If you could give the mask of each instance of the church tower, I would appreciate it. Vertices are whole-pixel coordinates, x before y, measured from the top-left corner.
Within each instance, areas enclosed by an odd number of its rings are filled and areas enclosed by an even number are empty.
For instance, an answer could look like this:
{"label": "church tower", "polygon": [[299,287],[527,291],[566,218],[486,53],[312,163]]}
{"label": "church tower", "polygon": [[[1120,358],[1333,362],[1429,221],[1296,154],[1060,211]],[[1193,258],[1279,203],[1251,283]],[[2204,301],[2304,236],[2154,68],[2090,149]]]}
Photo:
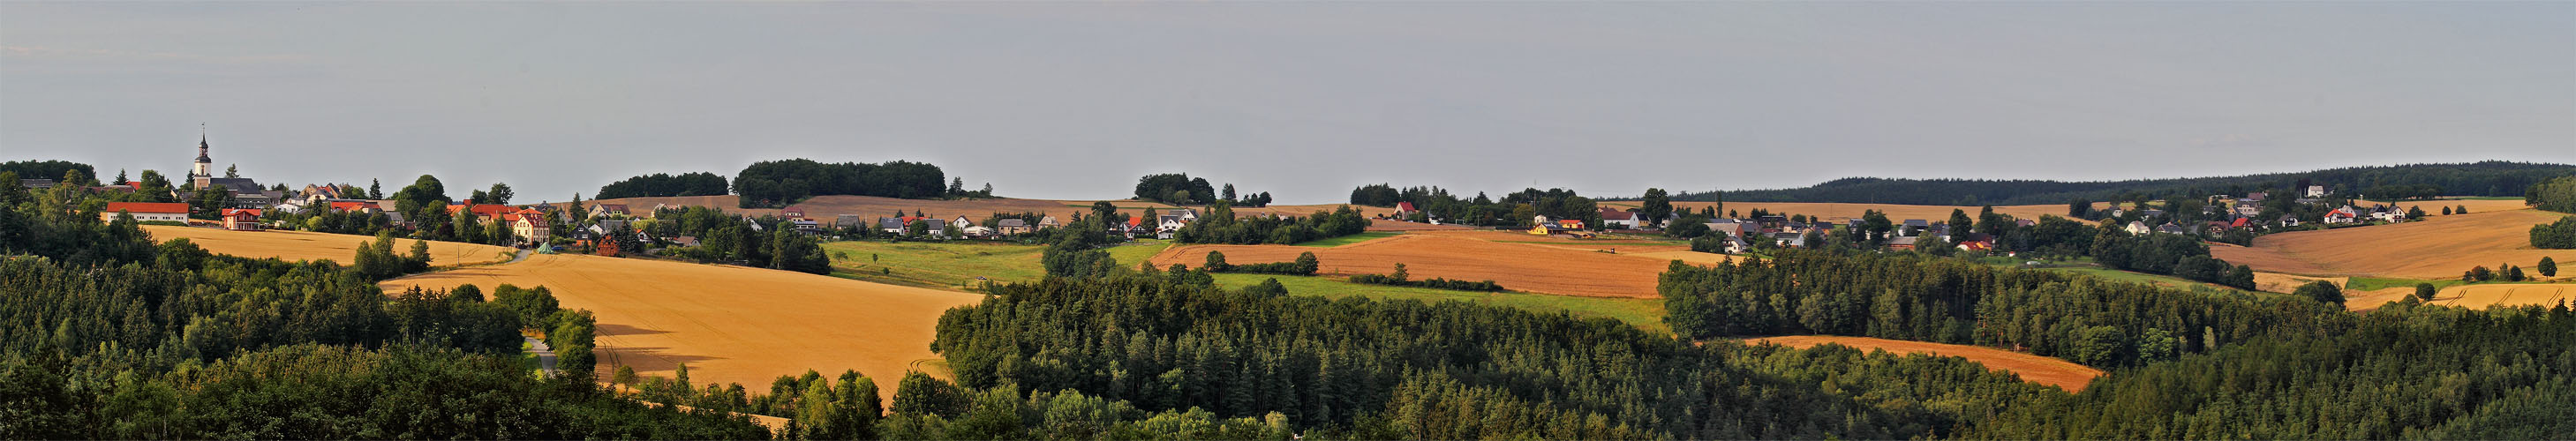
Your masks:
{"label": "church tower", "polygon": [[209,146],[204,135],[201,130],[201,139],[199,149],[199,156],[195,158],[191,173],[189,178],[207,177],[211,177],[211,160],[208,154]]}

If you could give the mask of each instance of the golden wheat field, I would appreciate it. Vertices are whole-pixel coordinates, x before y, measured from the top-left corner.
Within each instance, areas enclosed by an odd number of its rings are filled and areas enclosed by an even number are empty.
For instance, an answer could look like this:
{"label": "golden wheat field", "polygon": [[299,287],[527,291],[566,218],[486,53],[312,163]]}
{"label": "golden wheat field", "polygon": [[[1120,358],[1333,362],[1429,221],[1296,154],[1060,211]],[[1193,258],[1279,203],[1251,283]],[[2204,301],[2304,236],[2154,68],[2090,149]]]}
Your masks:
{"label": "golden wheat field", "polygon": [[939,317],[948,309],[980,302],[981,295],[865,282],[817,275],[764,269],[578,255],[540,255],[518,263],[478,267],[394,279],[383,283],[390,291],[416,286],[442,289],[470,283],[488,288],[502,284],[549,287],[564,308],[592,310],[598,320],[599,368],[604,379],[618,365],[630,366],[643,375],[670,376],[679,364],[686,363],[696,384],[737,383],[756,388],[781,375],[796,375],[810,369],[831,374],[853,368],[889,386],[909,369],[945,375],[934,367],[939,357],[928,349]]}
{"label": "golden wheat field", "polygon": [[2104,371],[2059,359],[1986,347],[1847,336],[1783,336],[1745,339],[1744,344],[1772,343],[1794,348],[1807,348],[1823,344],[1838,344],[1866,351],[1879,350],[1902,354],[1920,353],[1964,358],[1983,365],[1989,369],[2017,374],[2022,380],[2057,387],[2072,392],[2079,392],[2088,386],[2092,379],[2105,375]]}
{"label": "golden wheat field", "polygon": [[2539,250],[2529,246],[2529,227],[2553,221],[2565,215],[2528,209],[2482,212],[2472,210],[2472,214],[2428,217],[2425,221],[2373,226],[2273,234],[2257,238],[2252,247],[2212,246],[2212,256],[2262,271],[2321,276],[2370,276],[2427,279],[2450,279],[2475,266],[2495,267],[2504,264],[2532,267],[2544,256],[2563,262],[2576,260],[2576,250]]}
{"label": "golden wheat field", "polygon": [[[316,260],[327,259],[345,265],[353,264],[356,250],[361,242],[372,243],[375,238],[367,236],[291,231],[234,231],[215,228],[143,225],[156,241],[184,238],[213,253],[258,258],[274,257],[284,260]],[[516,250],[506,247],[452,242],[430,241],[433,266],[450,266],[507,261]],[[408,253],[414,240],[396,238],[395,253]]]}

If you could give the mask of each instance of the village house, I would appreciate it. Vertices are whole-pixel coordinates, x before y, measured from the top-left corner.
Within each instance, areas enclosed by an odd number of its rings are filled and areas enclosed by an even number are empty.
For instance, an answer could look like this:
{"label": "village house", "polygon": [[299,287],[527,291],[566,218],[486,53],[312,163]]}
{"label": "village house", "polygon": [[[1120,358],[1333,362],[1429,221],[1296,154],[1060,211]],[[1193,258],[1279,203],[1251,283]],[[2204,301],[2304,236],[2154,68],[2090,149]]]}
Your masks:
{"label": "village house", "polygon": [[1165,210],[1157,216],[1156,229],[1157,237],[1161,239],[1172,239],[1172,234],[1188,224],[1197,220],[1199,216],[1195,210],[1187,209]]}
{"label": "village house", "polygon": [[878,230],[885,233],[898,234],[904,233],[907,225],[906,219],[910,217],[879,217],[877,220],[877,226]]}
{"label": "village house", "polygon": [[1904,236],[1919,236],[1923,230],[1930,228],[1930,224],[1926,220],[1920,219],[1905,219],[1901,224],[1898,234]]}
{"label": "village house", "polygon": [[804,207],[792,205],[781,209],[780,214],[781,217],[792,219],[802,219],[806,218],[807,211]]}
{"label": "village house", "polygon": [[1412,215],[1419,212],[1415,205],[1410,202],[1397,202],[1393,218],[1401,220],[1408,220],[1412,218]]}
{"label": "village house", "polygon": [[2393,206],[2380,205],[2382,206],[2374,206],[2368,216],[2371,220],[2382,222],[2397,222],[2405,216],[2402,211]]}
{"label": "village house", "polygon": [[2275,222],[2281,227],[2295,227],[2301,225],[2301,221],[2294,216],[2288,215],[2283,215]]}
{"label": "village house", "polygon": [[1600,208],[1600,214],[1604,228],[1613,229],[1640,229],[1641,220],[1638,212],[1608,208]]}
{"label": "village house", "polygon": [[2157,231],[2163,233],[2183,235],[2187,235],[2191,232],[2189,228],[2174,223],[2168,222],[2157,227]]}
{"label": "village house", "polygon": [[955,218],[948,220],[948,224],[962,228],[968,226],[978,225],[978,223],[973,221],[966,216],[961,215]]}
{"label": "village house", "polygon": [[111,202],[100,212],[101,222],[112,222],[120,212],[129,213],[139,222],[187,222],[190,210],[189,206],[184,203]]}
{"label": "village house", "polygon": [[1897,251],[1914,250],[1921,239],[1920,237],[1900,236],[1898,237],[1888,238],[1887,249]]}
{"label": "village house", "polygon": [[607,204],[603,203],[593,205],[588,209],[587,216],[593,218],[601,218],[611,216],[631,216],[628,207],[623,204]]}
{"label": "village house", "polygon": [[2253,202],[2238,202],[2233,205],[2233,211],[2237,217],[2251,217],[2258,216],[2261,211],[2261,205]]}
{"label": "village house", "polygon": [[995,232],[1002,235],[1016,235],[1029,234],[1035,230],[1024,219],[1012,218],[1007,218],[996,221]]}
{"label": "village house", "polygon": [[2323,197],[2327,192],[2326,187],[2321,185],[2312,185],[2307,187],[2304,196],[2312,198]]}
{"label": "village house", "polygon": [[2359,211],[2351,206],[2347,205],[2332,210],[2323,217],[2322,222],[2329,224],[2336,224],[2357,223],[2360,215]]}
{"label": "village house", "polygon": [[521,243],[531,245],[542,245],[549,242],[552,229],[545,212],[534,209],[522,209],[520,210],[501,214],[500,221],[505,222]]}
{"label": "village house", "polygon": [[800,218],[794,218],[788,220],[789,225],[794,231],[805,234],[819,234],[822,229],[821,223],[813,220]]}
{"label": "village house", "polygon": [[234,231],[260,231],[265,230],[258,221],[263,212],[259,209],[239,209],[223,209],[219,216],[222,228]]}
{"label": "village house", "polygon": [[1051,215],[1041,217],[1034,227],[1042,229],[1045,228],[1057,228],[1062,226],[1059,222],[1057,218]]}
{"label": "village house", "polygon": [[2131,221],[2122,229],[2132,235],[2142,235],[2150,233],[2153,229],[2141,221]]}

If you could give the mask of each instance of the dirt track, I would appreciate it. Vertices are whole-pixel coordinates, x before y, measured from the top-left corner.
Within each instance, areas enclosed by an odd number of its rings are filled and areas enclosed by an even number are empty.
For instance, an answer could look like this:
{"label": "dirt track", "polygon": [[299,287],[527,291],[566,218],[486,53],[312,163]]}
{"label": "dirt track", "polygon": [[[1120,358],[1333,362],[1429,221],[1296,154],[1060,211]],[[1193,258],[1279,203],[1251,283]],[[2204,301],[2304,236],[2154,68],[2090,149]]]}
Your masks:
{"label": "dirt track", "polygon": [[2058,387],[2071,392],[2081,392],[2095,378],[2104,375],[2104,371],[2058,359],[1986,347],[1844,336],[1784,336],[1746,339],[1745,344],[1774,343],[1794,348],[1807,348],[1822,344],[1838,344],[1864,350],[1883,350],[1895,353],[1927,353],[1942,356],[1961,357],[1981,364],[1992,370],[2016,373],[2025,381]]}

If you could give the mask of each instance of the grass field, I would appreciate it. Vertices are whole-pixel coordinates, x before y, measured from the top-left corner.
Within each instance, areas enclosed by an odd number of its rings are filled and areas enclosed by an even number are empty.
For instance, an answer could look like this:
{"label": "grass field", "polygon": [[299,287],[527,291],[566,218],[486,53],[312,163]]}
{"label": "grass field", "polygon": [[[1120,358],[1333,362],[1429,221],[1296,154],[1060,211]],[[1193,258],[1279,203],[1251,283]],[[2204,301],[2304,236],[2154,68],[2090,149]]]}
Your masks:
{"label": "grass field", "polygon": [[1294,244],[1295,246],[1312,247],[1333,247],[1400,235],[1403,232],[1391,231],[1372,231],[1350,235],[1316,240]]}
{"label": "grass field", "polygon": [[2356,290],[2367,291],[2392,288],[2402,288],[2413,289],[2417,284],[2430,283],[2438,289],[2461,285],[2467,283],[2457,279],[2419,279],[2368,277],[2352,277],[2343,285],[2346,290]]}
{"label": "grass field", "polygon": [[738,383],[758,389],[780,375],[855,369],[873,377],[894,378],[939,358],[928,349],[940,316],[950,308],[981,302],[981,295],[877,283],[785,271],[655,260],[557,254],[533,256],[524,262],[466,268],[389,280],[382,285],[395,290],[415,286],[442,289],[469,283],[488,288],[502,284],[549,288],[564,309],[589,309],[597,319],[598,368],[605,379],[621,364],[643,375],[670,377],[677,366],[686,362],[697,384]]}
{"label": "grass field", "polygon": [[1044,246],[982,242],[910,242],[843,241],[823,243],[822,248],[832,257],[835,276],[874,282],[933,288],[964,289],[979,286],[987,281],[1018,281],[1035,280],[1045,275],[1040,260]]}
{"label": "grass field", "polygon": [[1651,332],[1668,334],[1671,330],[1661,321],[1664,315],[1663,302],[1659,299],[1582,297],[1507,292],[1493,293],[1459,291],[1353,283],[1328,277],[1249,274],[1215,274],[1218,284],[1223,287],[1238,288],[1260,283],[1264,279],[1278,279],[1292,295],[1334,298],[1357,296],[1380,300],[1411,299],[1427,302],[1456,301],[1550,313],[1564,311],[1579,317],[1616,319]]}
{"label": "grass field", "polygon": [[[1177,263],[1198,265],[1209,251],[1222,251],[1231,263],[1242,264],[1290,261],[1306,251],[1318,255],[1321,275],[1381,274],[1391,272],[1396,263],[1406,264],[1413,278],[1444,278],[1473,281],[1492,280],[1513,291],[1574,296],[1647,298],[1656,296],[1657,279],[1670,260],[1593,251],[1578,244],[1552,245],[1503,243],[1454,235],[1427,232],[1407,234],[1343,247],[1319,248],[1273,245],[1192,245],[1173,247],[1152,257],[1157,267]],[[1622,246],[1623,253],[1638,247]],[[1667,250],[1686,247],[1661,247]]]}
{"label": "grass field", "polygon": [[[1114,260],[1124,267],[1135,267],[1140,263],[1150,260],[1151,257],[1169,247],[1171,243],[1165,240],[1140,240],[1108,248],[1108,251]],[[1194,267],[1198,266],[1201,262],[1188,262]]]}
{"label": "grass field", "polygon": [[2158,275],[2091,267],[2061,267],[2059,268],[2044,268],[2039,270],[2083,274],[2114,281],[2146,284],[2160,287],[2183,289],[2210,295],[2257,296],[2277,295],[2274,293],[2240,290],[2229,287],[2164,275]]}
{"label": "grass field", "polygon": [[1961,357],[1985,366],[1989,369],[2017,374],[2025,381],[2058,387],[2071,392],[2079,392],[2088,386],[2092,379],[2105,375],[2103,371],[2058,359],[1986,347],[1844,336],[1784,336],[1746,339],[1745,344],[1773,343],[1794,348],[1807,348],[1823,344],[1836,344],[1864,350],[1882,350],[1899,354],[1925,353],[1940,356]]}

